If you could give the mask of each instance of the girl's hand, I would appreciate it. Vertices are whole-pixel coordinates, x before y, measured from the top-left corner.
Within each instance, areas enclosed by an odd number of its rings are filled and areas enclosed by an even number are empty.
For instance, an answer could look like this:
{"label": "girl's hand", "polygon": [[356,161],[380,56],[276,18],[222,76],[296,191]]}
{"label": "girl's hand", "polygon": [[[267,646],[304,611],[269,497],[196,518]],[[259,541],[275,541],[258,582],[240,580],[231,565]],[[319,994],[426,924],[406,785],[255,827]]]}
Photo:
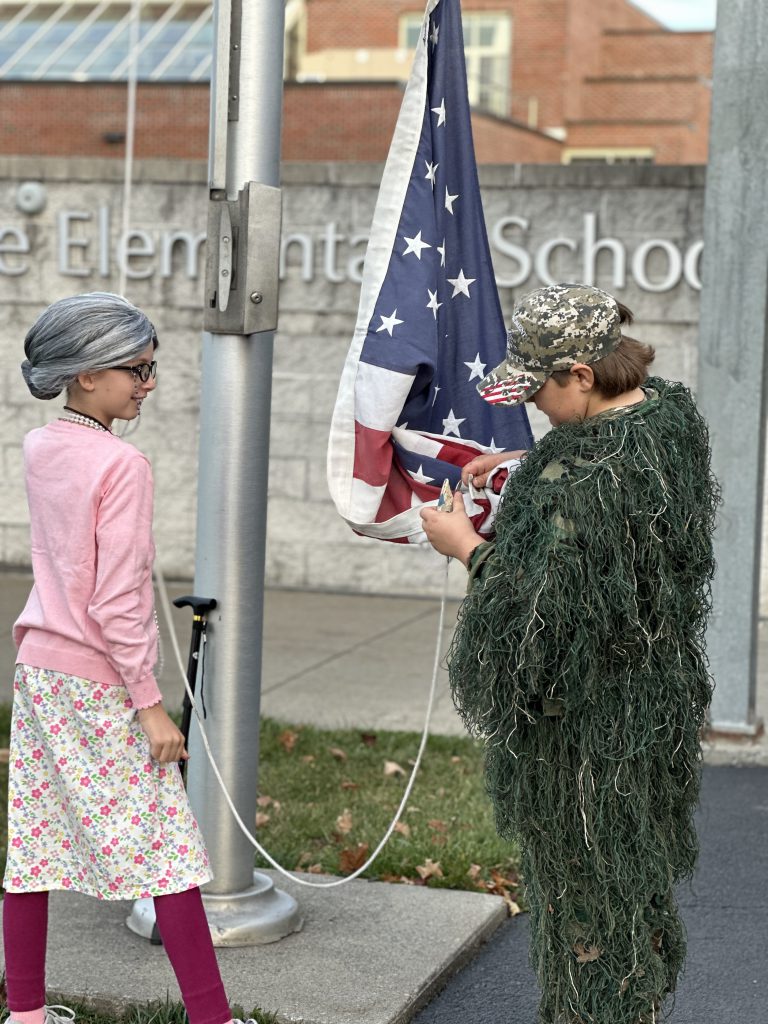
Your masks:
{"label": "girl's hand", "polygon": [[483,487],[490,472],[501,464],[515,458],[519,458],[526,453],[525,449],[512,451],[481,455],[474,458],[462,468],[461,478],[464,484],[468,486],[470,474],[473,478],[473,485],[477,487]]}
{"label": "girl's hand", "polygon": [[449,512],[439,511],[433,507],[422,509],[420,513],[424,530],[430,543],[439,553],[460,559],[464,565],[470,554],[478,544],[482,543],[483,539],[475,530],[466,512],[462,495],[457,491],[454,497],[453,511]]}
{"label": "girl's hand", "polygon": [[190,759],[185,747],[183,734],[170,718],[160,702],[148,708],[141,709],[137,712],[139,723],[149,740],[151,758],[160,763],[169,763]]}

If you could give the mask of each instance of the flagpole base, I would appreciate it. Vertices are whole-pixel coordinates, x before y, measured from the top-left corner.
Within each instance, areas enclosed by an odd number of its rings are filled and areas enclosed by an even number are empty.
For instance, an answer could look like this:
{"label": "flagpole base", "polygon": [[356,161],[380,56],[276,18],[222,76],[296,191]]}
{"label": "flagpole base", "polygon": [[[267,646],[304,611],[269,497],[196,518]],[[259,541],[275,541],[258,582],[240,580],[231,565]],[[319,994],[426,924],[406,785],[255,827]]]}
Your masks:
{"label": "flagpole base", "polygon": [[[203,892],[203,901],[214,947],[241,947],[275,942],[302,929],[303,917],[295,898],[275,887],[271,877],[254,871],[253,886],[241,892],[214,895]],[[125,922],[130,931],[156,944],[158,940],[153,898],[136,900]]]}

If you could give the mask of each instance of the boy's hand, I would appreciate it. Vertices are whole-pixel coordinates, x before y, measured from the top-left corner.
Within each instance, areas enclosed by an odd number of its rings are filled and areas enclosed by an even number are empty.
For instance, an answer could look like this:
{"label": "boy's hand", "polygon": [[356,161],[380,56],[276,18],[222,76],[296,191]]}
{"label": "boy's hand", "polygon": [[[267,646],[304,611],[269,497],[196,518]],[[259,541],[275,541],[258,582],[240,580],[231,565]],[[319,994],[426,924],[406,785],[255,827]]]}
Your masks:
{"label": "boy's hand", "polygon": [[477,456],[462,468],[461,477],[463,483],[468,486],[470,474],[473,478],[473,484],[477,487],[483,487],[491,471],[501,464],[515,458],[519,458],[526,453],[524,449]]}
{"label": "boy's hand", "polygon": [[431,507],[422,509],[420,513],[424,530],[430,543],[439,553],[460,559],[464,565],[470,554],[478,544],[483,543],[483,538],[475,530],[465,511],[463,496],[457,491],[454,496],[454,504],[452,512],[443,512]]}
{"label": "boy's hand", "polygon": [[189,756],[185,748],[183,734],[170,718],[160,702],[148,708],[141,709],[137,712],[138,720],[150,743],[150,754],[152,758],[161,764],[188,760]]}

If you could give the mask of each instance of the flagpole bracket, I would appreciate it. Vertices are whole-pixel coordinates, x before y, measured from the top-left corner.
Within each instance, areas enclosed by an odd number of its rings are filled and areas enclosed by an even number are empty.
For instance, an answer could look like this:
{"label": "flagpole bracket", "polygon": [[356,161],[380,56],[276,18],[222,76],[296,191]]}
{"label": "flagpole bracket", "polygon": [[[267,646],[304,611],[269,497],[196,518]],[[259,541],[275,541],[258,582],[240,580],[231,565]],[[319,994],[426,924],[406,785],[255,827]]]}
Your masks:
{"label": "flagpole bracket", "polygon": [[278,314],[279,264],[281,221],[281,189],[255,182],[248,182],[235,200],[229,200],[222,190],[212,190],[208,210],[204,320],[204,329],[210,333],[246,335],[276,330]]}

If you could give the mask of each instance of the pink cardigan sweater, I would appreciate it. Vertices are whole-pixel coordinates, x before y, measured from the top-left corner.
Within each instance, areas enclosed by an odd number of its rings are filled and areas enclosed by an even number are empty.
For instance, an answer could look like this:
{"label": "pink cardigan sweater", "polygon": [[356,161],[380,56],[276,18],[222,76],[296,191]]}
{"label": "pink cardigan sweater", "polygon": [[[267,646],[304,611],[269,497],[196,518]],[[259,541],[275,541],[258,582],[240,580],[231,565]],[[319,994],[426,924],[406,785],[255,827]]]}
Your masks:
{"label": "pink cardigan sweater", "polygon": [[152,567],[155,551],[152,535],[153,481],[149,462],[136,448],[111,434],[71,422],[57,421],[30,432],[24,439],[24,459],[31,524],[31,549],[35,585],[13,631],[18,663],[81,677],[105,685],[124,686],[135,708],[149,707],[162,699],[153,672],[157,656],[157,632],[153,609]]}

